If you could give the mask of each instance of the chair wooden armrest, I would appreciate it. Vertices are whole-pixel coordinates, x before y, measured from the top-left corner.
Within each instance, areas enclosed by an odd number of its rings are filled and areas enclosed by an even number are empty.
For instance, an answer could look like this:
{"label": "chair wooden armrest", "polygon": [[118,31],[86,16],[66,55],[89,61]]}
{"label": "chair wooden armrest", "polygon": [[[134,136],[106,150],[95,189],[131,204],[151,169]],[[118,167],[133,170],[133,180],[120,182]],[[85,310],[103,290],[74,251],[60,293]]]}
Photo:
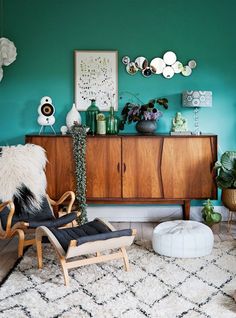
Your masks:
{"label": "chair wooden armrest", "polygon": [[69,204],[68,204],[66,213],[70,213],[72,209],[73,204],[75,200],[75,193],[72,191],[68,191],[64,193],[59,200],[56,201],[52,199],[47,195],[49,201],[52,206],[57,206],[64,202],[69,196],[70,198]]}
{"label": "chair wooden armrest", "polygon": [[7,206],[9,206],[10,210],[7,218],[7,222],[5,231],[5,235],[6,237],[10,237],[12,235],[11,231],[12,223],[12,219],[15,212],[15,206],[13,202],[14,201],[7,201],[0,204],[0,214],[2,210]]}
{"label": "chair wooden armrest", "polygon": [[24,243],[25,239],[25,235],[23,230],[14,226],[12,226],[12,219],[14,215],[15,211],[15,206],[13,202],[11,201],[7,201],[0,204],[0,214],[6,206],[9,206],[10,210],[7,219],[6,228],[4,231],[1,226],[0,231],[0,238],[2,238],[4,239],[13,237],[14,235],[18,235],[19,240],[18,247],[18,257],[21,257],[23,254]]}

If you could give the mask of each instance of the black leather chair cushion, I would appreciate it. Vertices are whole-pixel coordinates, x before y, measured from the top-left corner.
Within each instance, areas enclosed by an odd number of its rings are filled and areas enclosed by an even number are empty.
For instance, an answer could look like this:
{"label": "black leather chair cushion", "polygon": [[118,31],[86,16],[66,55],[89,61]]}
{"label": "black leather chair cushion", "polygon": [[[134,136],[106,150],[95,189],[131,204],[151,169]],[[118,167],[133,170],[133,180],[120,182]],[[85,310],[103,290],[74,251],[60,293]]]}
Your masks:
{"label": "black leather chair cushion", "polygon": [[58,218],[54,218],[49,220],[33,221],[30,221],[29,224],[29,228],[36,228],[40,226],[45,226],[51,228],[49,227],[54,227],[56,228],[61,227],[71,222],[76,219],[77,215],[77,213],[76,212],[72,212],[68,214]]}
{"label": "black leather chair cushion", "polygon": [[[76,213],[71,213],[71,215],[69,214],[57,219],[54,216],[50,205],[46,197],[44,197],[42,201],[41,207],[41,211],[36,214],[31,214],[27,212],[23,211],[17,211],[17,204],[16,206],[16,210],[13,217],[12,222],[12,227],[15,223],[20,222],[26,222],[30,224],[29,228],[35,228],[39,226],[55,227],[59,227],[71,222],[72,221],[77,217]],[[4,230],[6,229],[7,219],[9,213],[9,209],[10,208],[6,207],[0,212],[0,217],[2,226]]]}
{"label": "black leather chair cushion", "polygon": [[77,246],[85,243],[90,242],[124,236],[132,236],[132,230],[130,229],[124,230],[112,231],[104,224],[98,220],[94,220],[83,225],[77,227],[69,228],[62,229],[50,228],[51,231],[58,240],[65,251],[67,251],[69,244],[71,240],[77,240]]}

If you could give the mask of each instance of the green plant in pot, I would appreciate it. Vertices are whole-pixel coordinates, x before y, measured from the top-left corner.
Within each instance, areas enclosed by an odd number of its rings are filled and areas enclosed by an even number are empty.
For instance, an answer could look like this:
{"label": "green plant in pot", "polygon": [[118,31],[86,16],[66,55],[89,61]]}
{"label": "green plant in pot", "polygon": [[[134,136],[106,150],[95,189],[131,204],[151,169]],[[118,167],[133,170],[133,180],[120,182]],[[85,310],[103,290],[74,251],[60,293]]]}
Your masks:
{"label": "green plant in pot", "polygon": [[236,151],[226,151],[221,157],[220,161],[217,161],[214,168],[218,171],[218,174],[216,178],[216,182],[218,187],[222,189],[222,201],[225,206],[231,211],[236,211]]}
{"label": "green plant in pot", "polygon": [[203,204],[204,206],[202,210],[201,209],[202,215],[202,217],[205,223],[209,226],[211,226],[215,224],[220,222],[222,219],[222,217],[220,213],[214,211],[214,207],[210,199],[209,199],[204,203]]}

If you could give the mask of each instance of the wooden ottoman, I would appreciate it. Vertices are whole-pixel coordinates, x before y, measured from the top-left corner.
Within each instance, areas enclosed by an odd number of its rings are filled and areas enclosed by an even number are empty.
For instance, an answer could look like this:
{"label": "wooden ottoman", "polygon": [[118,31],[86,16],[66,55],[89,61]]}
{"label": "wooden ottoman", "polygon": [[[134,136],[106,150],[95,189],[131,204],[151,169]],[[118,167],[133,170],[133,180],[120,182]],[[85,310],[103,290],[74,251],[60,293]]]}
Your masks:
{"label": "wooden ottoman", "polygon": [[[95,220],[87,223],[80,226],[68,228],[63,228],[59,229],[55,228],[48,228],[44,226],[41,226],[36,229],[36,242],[38,261],[38,267],[42,269],[42,238],[47,237],[52,245],[53,245],[58,255],[63,271],[66,286],[69,282],[68,269],[79,267],[85,265],[108,261],[110,260],[122,258],[124,262],[126,271],[129,271],[129,262],[125,247],[130,246],[133,242],[135,237],[136,231],[135,229],[116,230],[110,223],[100,219],[95,219]],[[91,257],[79,259],[74,259],[83,255],[92,254],[94,253],[97,255]],[[101,252],[114,249],[118,249],[118,251],[113,251],[109,254],[101,255]]]}

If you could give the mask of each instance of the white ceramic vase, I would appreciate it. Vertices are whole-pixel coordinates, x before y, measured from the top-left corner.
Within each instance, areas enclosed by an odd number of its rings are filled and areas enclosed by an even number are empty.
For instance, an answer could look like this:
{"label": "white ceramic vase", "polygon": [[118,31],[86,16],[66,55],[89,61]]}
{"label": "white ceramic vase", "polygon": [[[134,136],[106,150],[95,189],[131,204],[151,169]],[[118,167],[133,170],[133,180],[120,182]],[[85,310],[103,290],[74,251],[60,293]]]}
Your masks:
{"label": "white ceramic vase", "polygon": [[73,126],[75,121],[79,123],[77,124],[81,124],[81,118],[80,114],[76,108],[75,104],[73,104],[71,109],[68,113],[66,117],[66,124],[69,130],[72,126]]}

